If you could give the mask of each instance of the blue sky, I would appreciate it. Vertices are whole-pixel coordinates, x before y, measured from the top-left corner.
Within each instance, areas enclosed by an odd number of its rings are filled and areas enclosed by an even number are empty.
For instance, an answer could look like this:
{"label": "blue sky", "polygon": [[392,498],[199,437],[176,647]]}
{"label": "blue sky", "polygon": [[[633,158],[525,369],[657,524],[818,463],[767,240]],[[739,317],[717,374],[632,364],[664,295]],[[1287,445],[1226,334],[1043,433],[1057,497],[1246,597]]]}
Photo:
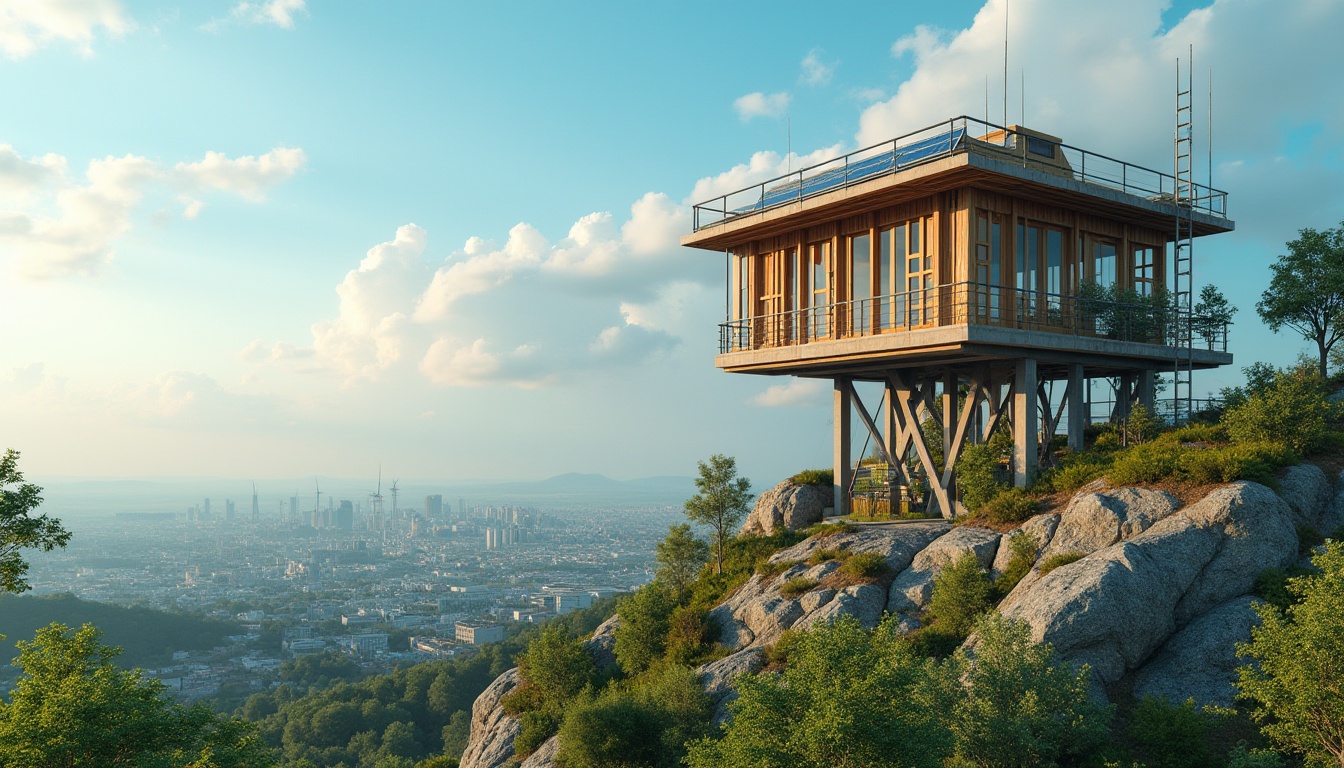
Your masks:
{"label": "blue sky", "polygon": [[[93,0],[0,0],[0,322],[6,329],[0,366],[0,434],[33,476],[364,476],[381,463],[403,478],[534,478],[575,470],[624,477],[688,473],[711,452],[733,453],[759,487],[829,459],[829,394],[813,385],[718,373],[711,362],[722,305],[721,259],[675,245],[689,226],[689,202],[962,113],[982,114],[987,77],[994,111],[1001,109],[1003,3],[530,3]],[[1164,169],[1170,165],[1172,65],[1194,43],[1200,94],[1210,66],[1215,80],[1214,185],[1228,190],[1238,231],[1197,245],[1197,282],[1216,282],[1242,310],[1232,336],[1238,367],[1259,359],[1286,364],[1307,344],[1260,328],[1252,310],[1274,256],[1299,227],[1331,227],[1344,218],[1343,56],[1332,36],[1344,23],[1339,2],[1116,3],[1012,0],[1009,115],[1074,144]],[[1236,370],[1197,378],[1197,390],[1238,382]]]}

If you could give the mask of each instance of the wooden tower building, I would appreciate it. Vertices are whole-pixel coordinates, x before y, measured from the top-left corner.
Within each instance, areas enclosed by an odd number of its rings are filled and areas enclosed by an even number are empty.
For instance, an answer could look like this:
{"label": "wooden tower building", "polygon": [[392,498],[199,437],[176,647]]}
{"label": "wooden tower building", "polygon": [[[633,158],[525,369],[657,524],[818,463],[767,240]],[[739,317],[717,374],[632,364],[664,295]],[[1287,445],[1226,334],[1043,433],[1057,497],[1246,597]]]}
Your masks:
{"label": "wooden tower building", "polygon": [[[694,231],[681,244],[726,253],[726,315],[715,365],[728,372],[820,378],[834,382],[835,513],[847,512],[856,465],[851,452],[851,416],[857,414],[883,463],[902,485],[924,485],[929,509],[951,518],[957,511],[953,467],[965,444],[1011,429],[1014,484],[1025,487],[1049,456],[1049,441],[1060,430],[1073,450],[1082,449],[1083,427],[1091,419],[1090,380],[1107,379],[1114,394],[1105,415],[1123,420],[1134,402],[1155,408],[1154,375],[1174,373],[1176,396],[1189,398],[1189,372],[1229,364],[1224,323],[1190,314],[1192,238],[1233,230],[1224,193],[1193,182],[1178,160],[1174,174],[1161,173],[1066,145],[1058,138],[1016,126],[1002,127],[962,117],[694,206]],[[860,401],[854,383],[880,382],[884,393],[876,410]],[[923,424],[940,426],[941,446],[930,445]]]}

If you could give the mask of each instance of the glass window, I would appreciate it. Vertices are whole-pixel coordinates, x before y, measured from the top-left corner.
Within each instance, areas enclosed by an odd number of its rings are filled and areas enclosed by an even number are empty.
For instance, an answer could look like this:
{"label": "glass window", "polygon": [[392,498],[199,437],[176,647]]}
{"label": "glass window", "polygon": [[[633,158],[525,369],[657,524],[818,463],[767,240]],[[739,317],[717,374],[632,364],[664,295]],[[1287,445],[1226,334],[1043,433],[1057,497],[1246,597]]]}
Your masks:
{"label": "glass window", "polygon": [[850,275],[851,327],[850,332],[854,334],[865,334],[871,332],[871,299],[874,294],[873,287],[873,271],[871,241],[869,234],[864,234],[850,237]]}
{"label": "glass window", "polygon": [[812,298],[809,319],[810,336],[815,337],[824,337],[830,334],[828,318],[830,299],[829,294],[830,242],[823,242],[809,246],[810,280]]}
{"label": "glass window", "polygon": [[1116,275],[1117,249],[1115,244],[1106,242],[1095,242],[1093,249],[1093,281],[1099,286],[1108,288],[1116,284]]}

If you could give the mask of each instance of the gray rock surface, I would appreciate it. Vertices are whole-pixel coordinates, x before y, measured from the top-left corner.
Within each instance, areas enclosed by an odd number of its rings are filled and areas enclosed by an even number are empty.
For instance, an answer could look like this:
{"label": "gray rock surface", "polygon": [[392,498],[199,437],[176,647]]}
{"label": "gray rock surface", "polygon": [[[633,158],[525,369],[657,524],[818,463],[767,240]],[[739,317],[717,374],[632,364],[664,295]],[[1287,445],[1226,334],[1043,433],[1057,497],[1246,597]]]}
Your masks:
{"label": "gray rock surface", "polygon": [[617,662],[614,651],[615,641],[615,632],[621,623],[619,615],[614,614],[596,628],[592,636],[584,643],[593,658],[598,670],[602,670],[616,666]]}
{"label": "gray rock surface", "polygon": [[1258,573],[1265,568],[1281,567],[1293,561],[1297,546],[1292,513],[1285,502],[1263,485],[1241,482],[1216,489],[1204,499],[1160,521],[1131,540],[1120,542],[1055,570],[1028,586],[1011,604],[1000,608],[1006,617],[1028,623],[1035,640],[1052,643],[1065,661],[1090,664],[1102,683],[1109,684],[1138,667],[1179,628],[1221,603],[1249,592]]}
{"label": "gray rock surface", "polygon": [[833,598],[809,613],[791,627],[797,629],[807,629],[819,623],[831,621],[844,615],[853,615],[865,628],[873,629],[881,620],[887,600],[887,589],[879,584],[871,583],[846,587],[835,594]]}
{"label": "gray rock surface", "polygon": [[994,561],[991,567],[991,574],[997,578],[1006,569],[1012,555],[1011,537],[1024,535],[1030,536],[1035,546],[1035,555],[1037,560],[1053,538],[1058,526],[1061,515],[1057,513],[1050,513],[1035,516],[1026,521],[1019,529],[1003,536],[997,549]]}
{"label": "gray rock surface", "polygon": [[770,535],[778,529],[798,530],[822,521],[825,509],[833,504],[833,493],[829,487],[810,485],[796,485],[790,480],[786,480],[759,496],[752,510],[742,527],[741,533],[748,534]]}
{"label": "gray rock surface", "polygon": [[874,552],[882,553],[893,573],[907,569],[918,553],[952,528],[949,524],[941,521],[924,522],[883,525],[856,525],[848,532],[811,537],[793,546],[775,553],[769,560],[773,563],[796,561],[806,561],[816,550],[841,549],[855,553]]}
{"label": "gray rock surface", "polygon": [[555,757],[559,748],[558,736],[552,736],[520,764],[519,768],[553,768],[555,764]]}
{"label": "gray rock surface", "polygon": [[761,649],[753,648],[738,652],[702,666],[696,670],[706,694],[714,704],[715,710],[712,723],[717,727],[727,721],[727,706],[738,697],[734,685],[736,678],[743,674],[755,673],[763,666],[764,655]]}
{"label": "gray rock surface", "polygon": [[1132,538],[1179,509],[1179,501],[1165,492],[1138,488],[1121,488],[1102,492],[1081,493],[1075,496],[1062,514],[1049,544],[1039,555],[1043,558],[1070,553],[1089,554],[1121,541]]}
{"label": "gray rock surface", "polygon": [[1329,511],[1334,494],[1330,481],[1323,470],[1312,464],[1303,464],[1288,468],[1279,479],[1278,495],[1285,500],[1293,512],[1298,522],[1310,526],[1327,535],[1333,532],[1321,530],[1322,521]]}
{"label": "gray rock surface", "polygon": [[926,608],[931,597],[933,580],[941,570],[967,553],[973,553],[984,569],[988,570],[993,564],[1000,540],[1000,534],[987,529],[969,526],[959,526],[935,540],[913,558],[908,568],[898,574],[891,584],[887,605],[887,612],[905,614],[919,612]]}
{"label": "gray rock surface", "polygon": [[498,768],[514,757],[513,743],[521,728],[519,721],[505,713],[500,704],[500,700],[520,683],[518,668],[514,668],[501,675],[473,702],[469,742],[460,762],[461,768]]}
{"label": "gray rock surface", "polygon": [[1134,676],[1134,695],[1139,698],[1150,696],[1162,697],[1177,705],[1193,698],[1199,708],[1207,705],[1232,706],[1235,694],[1233,683],[1237,677],[1236,669],[1239,663],[1235,650],[1236,644],[1250,640],[1251,628],[1260,622],[1252,607],[1257,601],[1248,595],[1221,604],[1196,619],[1172,636],[1153,657]]}

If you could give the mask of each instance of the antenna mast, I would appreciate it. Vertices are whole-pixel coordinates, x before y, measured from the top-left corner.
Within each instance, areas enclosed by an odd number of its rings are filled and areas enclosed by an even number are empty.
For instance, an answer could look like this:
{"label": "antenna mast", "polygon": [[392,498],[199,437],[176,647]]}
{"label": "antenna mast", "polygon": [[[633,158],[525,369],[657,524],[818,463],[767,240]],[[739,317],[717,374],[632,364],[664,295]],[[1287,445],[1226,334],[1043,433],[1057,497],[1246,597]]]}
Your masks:
{"label": "antenna mast", "polygon": [[1008,124],[1008,52],[1009,21],[1008,10],[1009,4],[1008,0],[1004,0],[1005,9],[1004,42],[1003,90],[1003,128],[1006,129]]}
{"label": "antenna mast", "polygon": [[1185,314],[1175,324],[1173,379],[1173,422],[1177,424],[1187,423],[1193,411],[1192,383],[1193,373],[1193,330],[1190,315],[1192,308],[1193,286],[1193,212],[1198,196],[1193,176],[1193,48],[1191,44],[1183,84],[1181,60],[1176,61],[1175,132],[1174,141],[1174,201],[1176,210],[1173,246],[1174,297],[1178,313]]}

